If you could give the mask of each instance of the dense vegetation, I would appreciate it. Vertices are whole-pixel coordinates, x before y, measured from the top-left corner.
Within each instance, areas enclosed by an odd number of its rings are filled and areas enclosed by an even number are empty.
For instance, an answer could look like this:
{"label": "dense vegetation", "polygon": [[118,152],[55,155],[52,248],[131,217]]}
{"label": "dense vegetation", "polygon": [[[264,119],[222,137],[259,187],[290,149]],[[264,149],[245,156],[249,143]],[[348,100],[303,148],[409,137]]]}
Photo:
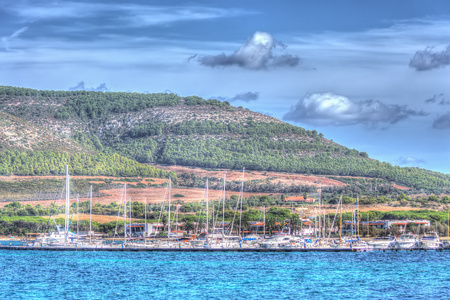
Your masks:
{"label": "dense vegetation", "polygon": [[[355,156],[332,157],[331,153],[318,153],[313,156],[296,157],[293,153],[284,153],[271,145],[278,147],[277,143],[270,143],[263,139],[238,141],[178,139],[165,143],[159,157],[159,162],[168,164],[191,165],[212,168],[220,168],[241,169],[275,171],[286,171],[298,173],[330,175],[330,174],[346,176],[365,176],[386,179],[418,189],[425,189],[429,187],[449,187],[449,176],[441,173],[427,171],[423,169],[394,167],[390,164]],[[283,141],[278,144],[283,146]]]}
{"label": "dense vegetation", "polygon": [[61,175],[65,174],[65,166],[69,164],[69,173],[73,175],[95,175],[118,176],[135,176],[158,177],[168,177],[169,175],[176,178],[175,174],[150,166],[141,164],[131,159],[123,157],[117,154],[99,154],[90,156],[83,153],[79,154],[59,153],[48,151],[22,152],[16,151],[2,151],[0,154],[0,175]]}
{"label": "dense vegetation", "polygon": [[[55,206],[43,207],[39,204],[34,207],[30,205],[23,205],[19,202],[13,202],[0,209],[0,235],[23,235],[29,232],[47,232],[54,229],[53,222],[49,224],[49,215],[57,215],[63,213],[65,206]],[[446,235],[448,231],[448,211],[418,210],[416,211],[402,211],[388,212],[372,211],[359,213],[359,219],[363,221],[370,220],[431,220],[432,229],[437,231],[442,235]],[[234,210],[238,204],[238,197],[234,196],[226,202],[225,221],[230,222],[235,221],[234,226],[235,230],[239,224],[239,219],[244,230],[249,230],[252,222],[257,221],[261,222],[264,217],[261,207],[253,206],[263,203],[269,203],[276,200],[266,196],[245,199],[244,211],[241,218],[235,218],[236,214]],[[266,223],[266,232],[271,233],[279,231],[285,226],[289,226],[293,230],[299,230],[304,226],[300,215],[288,208],[274,206],[266,209],[265,217]],[[185,230],[194,232],[194,224],[197,223],[201,226],[205,226],[206,219],[205,210],[205,203],[196,202],[183,204],[180,209],[180,213],[188,212],[196,214],[180,214],[178,220],[185,223]],[[147,221],[152,222],[160,222],[167,224],[168,216],[161,204],[147,204]],[[94,221],[92,225],[95,231],[104,233],[113,236],[116,227],[123,232],[123,220],[119,218],[115,221],[101,224]],[[121,206],[114,202],[107,205],[96,204],[93,208],[93,214],[103,214],[117,216]],[[144,215],[144,204],[137,202],[128,202],[127,206],[132,206],[132,217],[143,219]],[[401,234],[395,227],[389,231],[377,230],[369,230],[370,235],[389,234]],[[424,227],[408,225],[408,232],[423,233]],[[79,221],[79,230],[86,231],[89,227],[89,221]],[[209,209],[221,212],[221,205],[217,202],[212,202]],[[80,202],[80,211],[85,212],[89,210],[89,202]],[[327,226],[331,226],[335,214],[328,214],[326,218]],[[352,220],[352,213],[345,213],[341,215],[343,221]],[[362,225],[360,229],[361,234],[366,234],[368,229]],[[54,221],[61,226],[65,221],[60,218]],[[334,225],[338,226],[341,217],[339,214]],[[75,202],[71,207],[72,212],[76,212]],[[221,214],[217,214],[217,220],[221,221]],[[71,219],[76,220],[73,214]],[[211,227],[213,221],[210,217]],[[75,220],[71,226],[75,226]],[[172,213],[172,218],[176,217]]]}
{"label": "dense vegetation", "polygon": [[[256,123],[251,119],[243,123],[231,123],[208,121],[197,121],[193,120],[183,121],[175,124],[159,122],[141,124],[131,129],[127,134],[133,138],[159,135],[163,134],[186,135],[209,135],[230,134],[247,135],[251,137],[273,137],[280,134],[295,134],[301,136],[309,136],[316,139],[319,143],[323,134],[318,134],[316,130],[310,131],[284,123],[277,123],[273,122],[267,123]],[[343,147],[336,144],[328,150],[336,150],[340,151]],[[316,144],[316,147],[321,146]]]}
{"label": "dense vegetation", "polygon": [[[72,170],[77,174],[135,176],[168,176],[162,172],[147,168],[119,158],[118,154],[143,163],[174,164],[199,167],[291,172],[311,174],[372,177],[408,186],[416,190],[431,191],[439,193],[448,191],[450,180],[449,175],[417,168],[404,168],[370,159],[367,153],[347,148],[325,139],[322,134],[277,121],[259,121],[255,119],[256,114],[246,110],[232,107],[229,103],[215,100],[207,100],[194,96],[183,98],[173,94],[150,94],[71,91],[46,91],[0,86],[0,108],[9,113],[31,121],[52,118],[70,130],[74,139],[91,151],[102,153],[90,158],[95,161],[94,165],[74,154]],[[46,155],[42,156],[46,163],[36,163],[31,154],[27,153],[31,157],[25,160],[23,166],[19,163],[14,166],[0,166],[0,174],[48,174],[61,173],[61,161],[48,160]],[[212,120],[198,115],[194,119],[173,121],[153,116],[150,112],[154,107],[170,107],[181,112],[184,108],[201,107],[201,112],[232,114],[233,118],[217,119]],[[5,105],[10,98],[20,102],[30,98],[34,100],[32,109],[25,105],[16,105],[12,107]],[[44,105],[54,101],[58,105]]]}
{"label": "dense vegetation", "polygon": [[62,119],[69,119],[75,114],[83,120],[94,119],[101,119],[106,117],[112,113],[126,113],[159,106],[174,106],[179,102],[179,97],[174,94],[148,94],[126,93],[114,93],[92,92],[82,95],[69,102],[55,114],[55,118]]}

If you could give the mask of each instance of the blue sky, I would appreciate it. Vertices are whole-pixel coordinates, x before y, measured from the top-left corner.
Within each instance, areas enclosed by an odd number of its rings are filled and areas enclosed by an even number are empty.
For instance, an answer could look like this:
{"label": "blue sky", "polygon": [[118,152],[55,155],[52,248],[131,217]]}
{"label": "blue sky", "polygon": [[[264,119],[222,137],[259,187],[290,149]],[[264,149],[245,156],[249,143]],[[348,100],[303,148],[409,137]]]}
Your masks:
{"label": "blue sky", "polygon": [[87,89],[117,91],[158,92],[171,91],[183,96],[194,95],[231,101],[233,105],[246,107],[308,129],[316,129],[328,138],[348,147],[368,152],[370,157],[402,166],[414,166],[450,174],[450,3],[446,1],[393,0],[387,1],[336,0],[294,1],[89,1],[0,1],[0,84],[51,90]]}

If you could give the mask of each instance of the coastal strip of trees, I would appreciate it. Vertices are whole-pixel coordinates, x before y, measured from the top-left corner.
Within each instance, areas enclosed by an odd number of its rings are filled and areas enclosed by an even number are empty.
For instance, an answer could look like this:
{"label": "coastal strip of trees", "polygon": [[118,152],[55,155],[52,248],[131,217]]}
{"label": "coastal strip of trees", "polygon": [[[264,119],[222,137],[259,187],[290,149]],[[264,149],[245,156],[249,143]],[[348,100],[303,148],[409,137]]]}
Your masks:
{"label": "coastal strip of trees", "polygon": [[7,151],[0,151],[0,175],[22,175],[26,176],[37,175],[65,175],[65,166],[69,165],[69,173],[72,175],[89,175],[118,176],[131,177],[129,176],[166,178],[169,177],[176,178],[175,172],[170,172],[147,165],[142,164],[132,159],[124,157],[115,153],[110,154],[100,153],[93,155],[88,155],[84,153],[75,153],[44,151]]}

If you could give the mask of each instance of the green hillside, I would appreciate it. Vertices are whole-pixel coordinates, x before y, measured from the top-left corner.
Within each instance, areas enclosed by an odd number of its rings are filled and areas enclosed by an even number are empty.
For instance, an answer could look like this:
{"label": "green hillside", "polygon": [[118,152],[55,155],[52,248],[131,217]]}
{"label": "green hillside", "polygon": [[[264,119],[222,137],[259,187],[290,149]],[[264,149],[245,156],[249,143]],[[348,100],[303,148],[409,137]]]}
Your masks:
{"label": "green hillside", "polygon": [[239,107],[233,107],[229,103],[216,100],[205,100],[195,96],[183,98],[173,94],[149,94],[75,91],[44,91],[0,86],[0,111],[10,114],[47,129],[62,133],[87,149],[108,155],[118,154],[143,163],[172,164],[210,168],[219,168],[276,171],[326,175],[364,176],[388,180],[420,190],[445,191],[449,185],[450,175],[417,168],[403,168],[370,159],[367,153],[345,147],[325,138],[315,130],[311,131],[285,123],[277,119]]}

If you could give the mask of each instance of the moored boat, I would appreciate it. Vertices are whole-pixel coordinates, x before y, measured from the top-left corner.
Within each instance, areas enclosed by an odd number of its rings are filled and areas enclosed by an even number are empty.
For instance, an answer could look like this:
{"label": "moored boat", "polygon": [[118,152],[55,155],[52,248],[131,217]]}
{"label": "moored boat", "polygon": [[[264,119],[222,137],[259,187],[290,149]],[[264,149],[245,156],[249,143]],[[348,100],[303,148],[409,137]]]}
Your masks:
{"label": "moored boat", "polygon": [[419,241],[419,239],[417,235],[413,234],[402,234],[396,241],[393,246],[394,249],[411,249],[417,246],[417,244]]}
{"label": "moored boat", "polygon": [[331,248],[338,249],[349,249],[359,251],[371,251],[375,248],[373,246],[362,240],[358,237],[359,238],[350,238],[352,239],[338,241],[338,243],[330,245]]}
{"label": "moored boat", "polygon": [[438,249],[440,246],[440,240],[438,234],[435,232],[429,232],[421,238],[420,242],[417,245],[418,248],[425,249]]}
{"label": "moored boat", "polygon": [[260,243],[260,247],[266,249],[273,248],[277,248],[284,245],[290,244],[290,242],[292,238],[290,235],[280,233],[275,235],[274,235],[268,239]]}
{"label": "moored boat", "polygon": [[378,237],[367,243],[375,249],[379,249],[383,250],[384,249],[388,249],[393,247],[395,242],[396,242],[396,237],[394,236],[387,236],[383,237]]}

